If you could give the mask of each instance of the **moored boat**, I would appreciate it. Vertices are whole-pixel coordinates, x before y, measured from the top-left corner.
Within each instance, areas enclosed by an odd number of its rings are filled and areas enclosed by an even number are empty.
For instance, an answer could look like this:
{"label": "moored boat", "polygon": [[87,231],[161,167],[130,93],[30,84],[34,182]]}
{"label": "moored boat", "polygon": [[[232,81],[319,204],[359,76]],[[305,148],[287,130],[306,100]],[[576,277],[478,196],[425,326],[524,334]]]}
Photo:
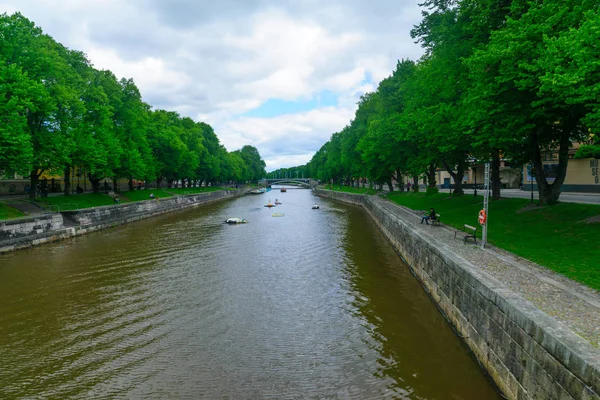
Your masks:
{"label": "moored boat", "polygon": [[245,193],[250,194],[262,194],[266,192],[266,190],[264,189],[255,189],[251,190]]}
{"label": "moored boat", "polygon": [[225,223],[232,224],[238,224],[245,223],[249,222],[245,219],[235,217],[233,218],[228,218],[225,222]]}

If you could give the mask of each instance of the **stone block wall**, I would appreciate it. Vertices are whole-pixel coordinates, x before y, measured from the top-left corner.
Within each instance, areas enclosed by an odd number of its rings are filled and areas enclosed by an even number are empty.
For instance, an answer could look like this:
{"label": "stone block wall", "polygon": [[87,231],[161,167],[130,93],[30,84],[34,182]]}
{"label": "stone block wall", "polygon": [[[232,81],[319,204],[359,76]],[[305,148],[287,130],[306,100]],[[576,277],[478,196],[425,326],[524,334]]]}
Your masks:
{"label": "stone block wall", "polygon": [[4,221],[0,221],[0,254],[10,252],[35,245],[56,241],[117,225],[119,225],[172,211],[181,210],[210,202],[244,194],[243,190],[236,190],[228,191],[223,190],[213,192],[128,203],[71,211],[65,211],[61,213]]}
{"label": "stone block wall", "polygon": [[65,211],[61,213],[68,219],[74,221],[80,228],[90,228],[94,227],[101,228],[107,226],[121,224],[138,220],[167,212],[184,209],[231,196],[238,193],[237,191],[232,192],[228,191],[215,191],[192,195],[180,196],[136,202],[120,204],[111,206],[99,207],[74,211]]}
{"label": "stone block wall", "polygon": [[4,221],[0,221],[0,241],[44,233],[50,231],[59,229],[63,227],[63,217],[59,214],[48,214],[32,217],[28,217]]}
{"label": "stone block wall", "polygon": [[318,190],[315,194],[354,204],[362,204],[388,239],[410,268],[504,394],[510,399],[600,399],[600,351],[530,303],[498,281],[455,254],[446,246],[404,222],[387,202],[372,196],[362,196]]}

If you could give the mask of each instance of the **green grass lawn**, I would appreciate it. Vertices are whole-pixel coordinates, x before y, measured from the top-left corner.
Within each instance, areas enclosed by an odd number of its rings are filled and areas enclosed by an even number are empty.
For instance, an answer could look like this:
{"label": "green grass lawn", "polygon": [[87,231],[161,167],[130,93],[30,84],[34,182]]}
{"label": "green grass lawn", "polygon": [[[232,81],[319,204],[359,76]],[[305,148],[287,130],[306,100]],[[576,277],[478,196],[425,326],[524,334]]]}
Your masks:
{"label": "green grass lawn", "polygon": [[[562,203],[548,207],[528,207],[529,199],[502,199],[497,201],[490,201],[488,217],[488,242],[494,245],[544,266],[595,289],[600,291],[600,222],[589,223],[584,220],[593,217],[600,217],[600,206],[574,203]],[[389,200],[415,210],[427,210],[432,207],[440,214],[442,223],[458,228],[465,224],[479,227],[477,219],[479,210],[483,208],[483,197],[468,195],[451,197],[446,193],[435,194],[397,192],[386,195]],[[481,236],[480,228],[477,236]]]}
{"label": "green grass lawn", "polygon": [[25,215],[25,214],[18,210],[8,205],[1,202],[0,203],[0,220],[15,218],[21,217]]}
{"label": "green grass lawn", "polygon": [[43,198],[39,198],[35,201],[41,205],[53,205],[58,206],[60,210],[70,210],[110,205],[114,204],[114,198],[104,193],[86,193],[84,194],[75,194],[68,196],[52,196]]}
{"label": "green grass lawn", "polygon": [[[84,194],[75,194],[68,196],[53,196],[37,199],[38,204],[49,206],[56,206],[61,210],[70,210],[88,208],[115,204],[112,196],[102,193],[94,194],[89,192]],[[155,198],[165,198],[177,195],[194,194],[213,191],[222,190],[222,187],[203,187],[199,188],[171,188],[153,189],[126,191],[116,194],[121,203],[150,200],[150,194],[154,192]]]}
{"label": "green grass lawn", "polygon": [[348,193],[365,194],[372,195],[382,192],[368,187],[363,188],[361,187],[342,186],[338,184],[333,185],[322,185],[320,188],[327,190],[332,190],[344,192]]}
{"label": "green grass lawn", "polygon": [[118,194],[117,195],[122,202],[150,200],[150,194],[154,194],[156,198],[162,198],[171,197],[174,195],[168,191],[166,191],[170,189],[147,189],[143,190],[124,191]]}

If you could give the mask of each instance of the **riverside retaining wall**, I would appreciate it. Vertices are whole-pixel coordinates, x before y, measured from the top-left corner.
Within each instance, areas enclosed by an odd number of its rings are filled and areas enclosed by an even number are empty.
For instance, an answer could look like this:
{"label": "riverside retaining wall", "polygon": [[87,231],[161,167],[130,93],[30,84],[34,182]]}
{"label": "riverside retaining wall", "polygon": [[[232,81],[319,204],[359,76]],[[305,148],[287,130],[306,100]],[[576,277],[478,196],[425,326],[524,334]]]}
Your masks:
{"label": "riverside retaining wall", "polygon": [[5,221],[0,222],[0,254],[20,249],[84,234],[101,229],[147,218],[169,212],[188,208],[244,194],[242,190],[231,191],[222,190],[211,192],[128,203],[50,214]]}
{"label": "riverside retaining wall", "polygon": [[541,311],[497,280],[454,253],[446,246],[403,221],[393,210],[396,206],[376,197],[319,190],[315,190],[317,195],[364,207],[396,250],[414,273],[503,393],[510,399],[600,399],[600,366],[598,350],[582,339],[565,326]]}

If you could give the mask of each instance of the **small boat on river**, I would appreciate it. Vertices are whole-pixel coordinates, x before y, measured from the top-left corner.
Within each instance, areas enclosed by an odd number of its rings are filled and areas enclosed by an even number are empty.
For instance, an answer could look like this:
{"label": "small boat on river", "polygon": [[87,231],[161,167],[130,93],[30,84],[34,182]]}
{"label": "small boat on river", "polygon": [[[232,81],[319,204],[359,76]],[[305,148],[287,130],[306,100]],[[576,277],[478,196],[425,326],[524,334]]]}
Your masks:
{"label": "small boat on river", "polygon": [[265,207],[269,207],[269,208],[277,206],[275,204],[271,203],[271,200],[269,200],[268,204],[265,205]]}
{"label": "small boat on river", "polygon": [[319,205],[316,204],[312,206],[312,209],[319,209],[320,208]]}
{"label": "small boat on river", "polygon": [[277,205],[283,204],[277,199],[275,201],[276,206]]}
{"label": "small boat on river", "polygon": [[283,213],[273,213],[272,216],[275,217],[282,217],[286,215]]}
{"label": "small boat on river", "polygon": [[233,218],[228,218],[225,222],[225,223],[232,224],[240,224],[249,222],[245,219],[235,217]]}
{"label": "small boat on river", "polygon": [[281,190],[281,192],[285,192],[288,190],[285,188],[281,188],[280,192]]}
{"label": "small boat on river", "polygon": [[245,193],[250,194],[262,194],[266,192],[266,190],[264,189],[255,189],[251,190]]}

